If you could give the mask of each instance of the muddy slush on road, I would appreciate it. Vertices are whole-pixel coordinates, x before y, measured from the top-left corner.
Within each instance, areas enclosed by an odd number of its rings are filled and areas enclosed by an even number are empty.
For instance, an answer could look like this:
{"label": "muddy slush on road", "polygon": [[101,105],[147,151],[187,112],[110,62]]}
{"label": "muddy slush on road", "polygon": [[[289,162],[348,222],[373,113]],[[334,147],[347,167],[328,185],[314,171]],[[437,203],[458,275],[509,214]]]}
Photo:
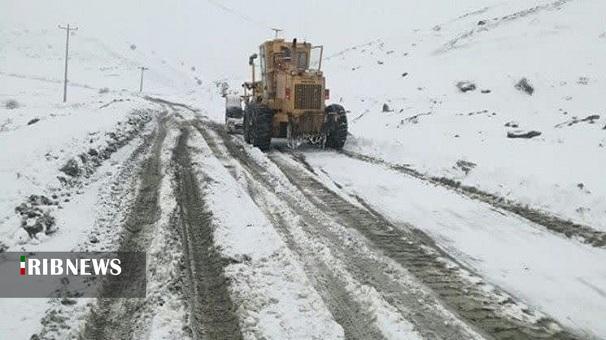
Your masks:
{"label": "muddy slush on road", "polygon": [[[187,143],[190,131],[182,121],[176,123],[174,110],[169,118],[166,112],[157,115],[158,127],[151,136],[152,145],[138,175],[139,179],[138,193],[130,208],[130,212],[124,224],[119,249],[123,251],[145,251],[154,237],[154,227],[159,218],[159,194],[161,178],[165,175],[173,177],[174,191],[177,207],[170,217],[173,230],[179,234],[183,248],[183,267],[187,277],[183,289],[188,300],[190,319],[190,327],[193,338],[200,339],[242,339],[237,316],[228,291],[228,282],[223,273],[223,267],[229,262],[218,254],[213,243],[212,226],[212,214],[205,209],[201,187],[192,172],[192,163],[189,157]],[[130,339],[137,333],[141,333],[141,319],[146,317],[140,313],[147,301],[143,299],[99,299],[96,305],[90,312],[81,335],[85,339]],[[162,164],[160,155],[167,133],[167,124],[173,129],[179,128],[177,141],[170,164]],[[161,167],[172,170],[172,174],[162,174]]]}
{"label": "muddy slush on road", "polygon": [[223,273],[223,268],[228,261],[220,256],[213,241],[212,224],[212,213],[208,211],[202,198],[199,184],[192,172],[192,165],[187,148],[187,141],[190,131],[186,128],[182,128],[175,151],[174,160],[177,168],[175,172],[176,194],[179,207],[179,217],[177,222],[180,226],[189,282],[189,292],[191,304],[191,315],[195,338],[208,339],[241,339],[242,337],[234,305],[231,300],[228,289],[228,282]]}

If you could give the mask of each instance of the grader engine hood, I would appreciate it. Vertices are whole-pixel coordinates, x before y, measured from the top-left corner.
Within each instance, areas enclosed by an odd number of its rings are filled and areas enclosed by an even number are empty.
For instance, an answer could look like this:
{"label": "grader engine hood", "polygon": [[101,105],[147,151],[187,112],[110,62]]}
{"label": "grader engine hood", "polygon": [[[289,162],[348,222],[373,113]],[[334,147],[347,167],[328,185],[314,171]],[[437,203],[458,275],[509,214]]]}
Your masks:
{"label": "grader engine hood", "polygon": [[294,83],[294,110],[323,110],[323,84],[305,83]]}
{"label": "grader engine hood", "polygon": [[283,112],[285,113],[283,123],[292,125],[293,132],[310,135],[314,135],[321,134],[325,119],[324,118],[325,100],[324,77],[319,73],[290,74],[286,73],[278,75],[277,88],[277,98],[282,101]]}
{"label": "grader engine hood", "polygon": [[324,109],[325,90],[324,79],[323,75],[296,75],[282,74],[278,76],[277,87],[277,97],[283,101],[288,111],[296,115],[300,114],[303,111],[315,111],[319,113],[323,113]]}

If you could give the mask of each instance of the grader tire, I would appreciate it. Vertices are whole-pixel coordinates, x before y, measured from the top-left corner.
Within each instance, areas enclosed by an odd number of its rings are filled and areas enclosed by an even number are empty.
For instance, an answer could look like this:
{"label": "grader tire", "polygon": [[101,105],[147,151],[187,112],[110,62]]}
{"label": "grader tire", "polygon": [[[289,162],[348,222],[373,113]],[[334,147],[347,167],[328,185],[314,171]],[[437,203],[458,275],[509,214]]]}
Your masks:
{"label": "grader tire", "polygon": [[348,130],[348,126],[346,114],[345,109],[341,105],[333,104],[326,107],[326,113],[336,113],[335,119],[329,126],[326,142],[326,146],[332,148],[339,150],[342,149],[346,141]]}
{"label": "grader tire", "polygon": [[246,143],[251,144],[251,118],[253,109],[253,105],[252,104],[248,106],[247,107],[244,113],[243,124],[243,133],[244,139]]}
{"label": "grader tire", "polygon": [[251,123],[250,127],[251,131],[250,135],[250,139],[253,145],[263,151],[269,150],[271,144],[273,116],[274,112],[269,108],[262,105],[251,107]]}

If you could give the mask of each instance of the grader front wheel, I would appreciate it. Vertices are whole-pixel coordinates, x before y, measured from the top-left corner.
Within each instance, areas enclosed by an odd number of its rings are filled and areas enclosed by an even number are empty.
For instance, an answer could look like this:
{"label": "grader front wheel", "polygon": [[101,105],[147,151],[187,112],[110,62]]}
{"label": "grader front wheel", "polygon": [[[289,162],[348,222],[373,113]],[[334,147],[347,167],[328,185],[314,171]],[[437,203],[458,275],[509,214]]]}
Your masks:
{"label": "grader front wheel", "polygon": [[347,133],[348,127],[346,113],[345,109],[341,105],[335,104],[327,106],[325,111],[329,118],[328,125],[326,142],[326,146],[332,148],[339,150],[343,148],[347,137]]}

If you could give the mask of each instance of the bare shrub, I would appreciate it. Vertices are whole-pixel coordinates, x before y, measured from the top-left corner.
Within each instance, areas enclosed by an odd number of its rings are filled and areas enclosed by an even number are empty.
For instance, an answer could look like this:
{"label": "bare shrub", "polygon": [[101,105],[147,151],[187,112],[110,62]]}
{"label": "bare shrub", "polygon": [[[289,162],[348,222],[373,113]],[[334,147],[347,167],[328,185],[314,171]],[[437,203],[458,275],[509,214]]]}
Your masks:
{"label": "bare shrub", "polygon": [[10,99],[5,102],[5,108],[10,110],[18,108],[21,106],[18,101],[17,101],[13,99]]}
{"label": "bare shrub", "polygon": [[534,87],[530,84],[527,78],[522,78],[517,84],[516,82],[515,88],[528,94],[529,95],[533,95],[534,91],[535,91]]}

